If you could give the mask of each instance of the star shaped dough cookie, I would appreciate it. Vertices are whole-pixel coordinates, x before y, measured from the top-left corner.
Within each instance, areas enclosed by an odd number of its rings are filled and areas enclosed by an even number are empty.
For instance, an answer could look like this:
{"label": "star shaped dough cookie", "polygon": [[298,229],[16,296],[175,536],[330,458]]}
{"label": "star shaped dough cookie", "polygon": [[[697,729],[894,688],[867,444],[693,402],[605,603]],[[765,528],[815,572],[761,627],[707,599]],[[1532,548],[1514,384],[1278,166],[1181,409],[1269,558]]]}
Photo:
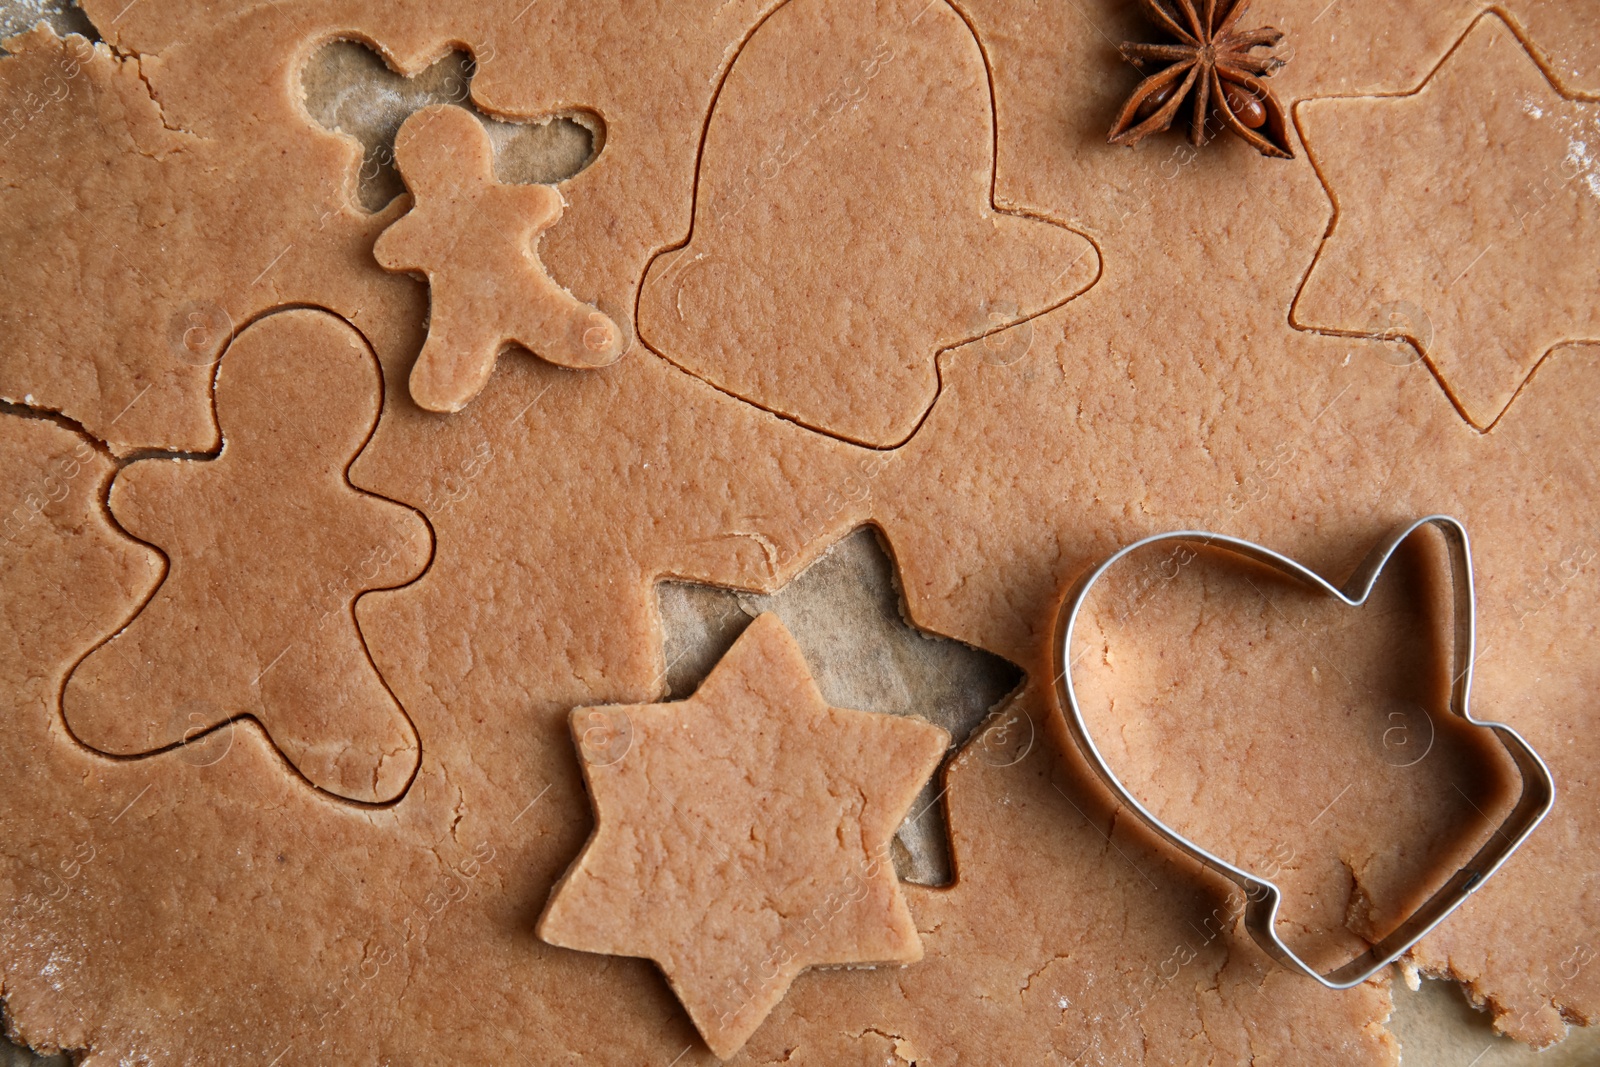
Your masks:
{"label": "star shaped dough cookie", "polygon": [[1482,16],[1439,70],[1408,97],[1311,100],[1299,108],[1307,145],[1339,210],[1295,308],[1296,325],[1343,333],[1403,336],[1420,351],[1463,416],[1481,430],[1498,421],[1546,352],[1567,342],[1600,340],[1600,300],[1595,283],[1600,243],[1600,164],[1592,147],[1600,140],[1600,107],[1562,97],[1499,15]]}
{"label": "star shaped dough cookie", "polygon": [[735,1054],[808,965],[908,964],[922,958],[920,938],[899,889],[888,852],[890,839],[950,742],[947,731],[920,720],[830,707],[822,698],[792,637],[776,616],[764,613],[748,627],[690,700],[676,703],[575,709],[570,720],[596,816],[596,826],[582,854],[557,885],[537,930],[550,944],[592,952],[650,958],[661,967],[710,1049],[722,1059]]}
{"label": "star shaped dough cookie", "polygon": [[564,206],[561,194],[549,185],[500,184],[493,174],[493,147],[483,126],[466,110],[446,104],[415,111],[402,125],[396,137],[396,162],[415,205],[380,235],[373,249],[377,259],[387,270],[422,272],[430,286],[430,317],[427,338],[408,381],[412,397],[422,408],[442,412],[458,411],[481,391],[503,346],[513,341],[556,365],[582,369],[609,365],[627,348],[624,334],[608,316],[573,296],[549,276],[533,249],[537,237],[559,221]]}

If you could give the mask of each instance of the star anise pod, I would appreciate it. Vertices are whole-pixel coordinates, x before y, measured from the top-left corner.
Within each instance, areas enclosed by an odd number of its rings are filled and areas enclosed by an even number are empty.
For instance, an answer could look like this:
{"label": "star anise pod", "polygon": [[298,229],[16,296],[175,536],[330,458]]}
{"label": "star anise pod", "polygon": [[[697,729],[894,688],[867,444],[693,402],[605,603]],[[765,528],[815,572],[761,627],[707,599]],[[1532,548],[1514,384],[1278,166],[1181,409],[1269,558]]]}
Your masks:
{"label": "star anise pod", "polygon": [[1284,35],[1270,26],[1244,32],[1236,29],[1247,8],[1248,0],[1139,0],[1151,19],[1178,43],[1166,44],[1124,43],[1122,55],[1142,69],[1160,65],[1139,84],[1118,117],[1109,138],[1112,144],[1132,145],[1171,126],[1181,108],[1192,96],[1190,140],[1198,147],[1208,139],[1213,116],[1265,156],[1293,158],[1286,113],[1263,80],[1284,65],[1276,56],[1254,54],[1255,49],[1276,46]]}

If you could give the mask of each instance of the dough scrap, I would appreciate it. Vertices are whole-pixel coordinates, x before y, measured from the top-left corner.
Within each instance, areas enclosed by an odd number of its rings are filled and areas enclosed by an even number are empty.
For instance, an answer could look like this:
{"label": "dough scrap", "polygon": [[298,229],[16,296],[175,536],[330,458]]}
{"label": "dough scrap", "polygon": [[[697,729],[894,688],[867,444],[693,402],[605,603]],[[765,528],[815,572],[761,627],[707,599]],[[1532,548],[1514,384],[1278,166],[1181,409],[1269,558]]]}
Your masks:
{"label": "dough scrap", "polygon": [[894,874],[889,841],[949,745],[949,732],[926,721],[831,707],[823,700],[795,642],[776,615],[765,613],[752,622],[691,698],[678,703],[574,709],[570,719],[598,823],[588,845],[555,890],[537,928],[545,942],[591,952],[648,957],[658,963],[712,1051],[724,1060],[739,1050],[802,970],[810,966],[908,964],[922,958],[921,943]]}
{"label": "dough scrap", "polygon": [[373,250],[380,264],[390,271],[420,271],[428,277],[430,300],[429,334],[410,376],[411,397],[425,410],[457,412],[483,389],[502,345],[513,341],[560,366],[584,369],[615,363],[627,346],[626,334],[599,310],[576,299],[547,275],[533,249],[534,240],[561,219],[562,195],[550,185],[502,184],[495,179],[492,144],[481,123],[466,109],[446,104],[420,109],[406,120],[396,137],[396,161],[414,201],[410,210],[381,233]]}
{"label": "dough scrap", "polygon": [[76,738],[99,751],[121,756],[140,755],[191,742],[238,715],[257,718],[289,763],[315,785],[339,797],[371,803],[392,802],[409,786],[421,757],[420,741],[409,719],[372,666],[351,607],[363,592],[402,585],[418,576],[429,557],[429,530],[411,510],[352,489],[344,472],[379,420],[380,380],[374,357],[355,330],[324,312],[299,310],[276,313],[247,327],[225,352],[216,375],[216,404],[225,444],[216,459],[145,459],[120,471],[108,496],[113,516],[130,535],[155,547],[167,560],[166,572],[139,612],[75,668],[63,693],[63,715]]}

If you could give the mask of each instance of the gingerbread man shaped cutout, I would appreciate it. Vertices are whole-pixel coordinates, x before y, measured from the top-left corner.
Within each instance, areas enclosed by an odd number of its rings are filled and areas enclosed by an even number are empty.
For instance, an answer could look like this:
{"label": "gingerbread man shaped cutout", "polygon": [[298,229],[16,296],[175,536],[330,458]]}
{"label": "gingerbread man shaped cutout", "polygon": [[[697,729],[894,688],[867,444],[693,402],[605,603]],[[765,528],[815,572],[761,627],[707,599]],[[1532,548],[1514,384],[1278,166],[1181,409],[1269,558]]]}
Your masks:
{"label": "gingerbread man shaped cutout", "polygon": [[415,727],[371,664],[353,607],[363,591],[404,585],[420,573],[429,559],[430,535],[422,518],[404,506],[355,490],[345,472],[376,426],[382,394],[377,360],[355,329],[323,311],[295,310],[271,315],[246,328],[223,355],[213,388],[224,448],[214,460],[152,458],[132,463],[116,476],[109,495],[110,510],[125,531],[166,555],[166,574],[137,615],[75,667],[62,697],[65,721],[80,742],[121,757],[148,754],[194,741],[222,723],[247,716],[257,721],[289,763],[316,787],[346,799],[379,804],[403,795],[421,759]]}
{"label": "gingerbread man shaped cutout", "polygon": [[396,136],[396,161],[414,206],[379,236],[373,253],[386,270],[424,273],[430,286],[430,319],[427,337],[409,380],[411,396],[422,408],[440,412],[458,411],[480,392],[492,372],[500,349],[513,341],[552,363],[581,370],[615,363],[626,347],[625,335],[607,315],[581,301],[551,279],[534,251],[537,237],[560,219],[564,204],[560,192],[548,185],[501,184],[493,174],[493,146],[482,124],[465,109],[442,104],[413,113]]}

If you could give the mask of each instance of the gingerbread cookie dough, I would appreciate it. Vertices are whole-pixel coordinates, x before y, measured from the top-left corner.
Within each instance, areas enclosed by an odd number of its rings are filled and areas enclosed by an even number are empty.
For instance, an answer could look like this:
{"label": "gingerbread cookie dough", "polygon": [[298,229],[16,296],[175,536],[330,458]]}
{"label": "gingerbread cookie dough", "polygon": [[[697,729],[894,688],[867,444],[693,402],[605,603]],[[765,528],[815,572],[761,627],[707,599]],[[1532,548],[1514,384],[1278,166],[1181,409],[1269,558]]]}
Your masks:
{"label": "gingerbread cookie dough", "polygon": [[925,721],[830,707],[823,700],[793,639],[774,614],[754,620],[693,696],[681,703],[575,709],[571,722],[596,812],[596,830],[578,860],[559,883],[538,925],[539,935],[552,944],[594,952],[648,957],[659,964],[712,1051],[725,1060],[739,1049],[807,966],[905,964],[920,960],[923,949],[894,874],[889,841],[949,744],[949,733]]}
{"label": "gingerbread cookie dough", "polygon": [[428,336],[410,376],[411,397],[424,409],[443,412],[457,411],[482,390],[502,346],[515,341],[557,365],[583,369],[606,365],[621,357],[626,339],[615,323],[592,306],[581,302],[547,276],[532,246],[540,235],[559,221],[564,206],[559,192],[547,185],[503,185],[494,177],[492,144],[481,123],[464,108],[440,104],[414,113],[396,135],[396,160],[414,200],[410,211],[380,235],[373,252],[386,270],[423,272],[429,280],[430,304]]}
{"label": "gingerbread cookie dough", "polygon": [[126,533],[154,548],[166,571],[139,611],[73,670],[63,694],[63,715],[76,738],[93,749],[125,757],[188,743],[240,715],[257,719],[292,766],[319,788],[348,799],[377,803],[396,799],[413,778],[422,753],[415,729],[372,665],[352,607],[365,591],[401,585],[419,575],[430,554],[429,531],[415,512],[352,488],[344,473],[377,424],[381,384],[376,361],[359,334],[334,317],[318,311],[286,311],[251,324],[227,350],[217,370],[216,409],[224,444],[217,458],[144,459],[119,472],[109,495],[111,514]]}
{"label": "gingerbread cookie dough", "polygon": [[[1566,98],[1553,86],[1501,17],[1491,14],[1478,19],[1461,44],[1415,93],[1388,99],[1310,101],[1300,110],[1313,159],[1340,209],[1294,309],[1297,325],[1350,334],[1376,333],[1404,339],[1413,345],[1470,424],[1486,430],[1502,417],[1535,368],[1553,348],[1576,341],[1600,339],[1600,300],[1591,273],[1549,268],[1552,249],[1600,246],[1600,161],[1589,146],[1600,136],[1600,105]],[[1399,151],[1383,158],[1361,149],[1375,140],[1393,143]],[[1499,87],[1492,95],[1480,91],[1486,82]]]}
{"label": "gingerbread cookie dough", "polygon": [[[1598,930],[1594,719],[1596,566],[1595,371],[1580,315],[1557,338],[1528,327],[1513,360],[1399,328],[1388,295],[1340,287],[1328,272],[1358,228],[1384,256],[1384,276],[1432,280],[1386,227],[1511,238],[1503,178],[1442,193],[1414,158],[1470,144],[1477,117],[1542,152],[1560,147],[1542,121],[1591,107],[1595,14],[1583,5],[1510,0],[1480,20],[1480,3],[1255,4],[1252,19],[1284,30],[1286,65],[1271,82],[1290,115],[1295,160],[1267,160],[1234,138],[1195,151],[1174,131],[1125,151],[1103,140],[1139,75],[1114,50],[1149,29],[1128,3],[743,1],[686,7],[503,1],[378,9],[367,0],[222,5],[85,0],[103,44],[30,32],[0,62],[8,144],[1,156],[0,426],[8,452],[0,492],[34,541],[5,557],[0,759],[29,771],[0,790],[0,981],[16,1031],[33,1046],[78,1048],[86,1064],[496,1061],[528,1055],[606,1063],[710,1063],[715,1056],[651,963],[555,948],[535,936],[537,917],[593,828],[568,719],[574,707],[651,704],[666,696],[654,584],[665,577],[770,593],[863,523],[883,530],[913,624],[1016,662],[1029,681],[1010,707],[1038,728],[1039,745],[1005,765],[963,749],[943,776],[954,884],[900,888],[924,951],[917,965],[801,976],[734,1058],[747,1063],[1396,1063],[1383,982],[1334,995],[1275,966],[1227,923],[1235,898],[1119,815],[1074,756],[1051,707],[1049,631],[1060,597],[1084,568],[1137,536],[1195,524],[1241,535],[1338,575],[1396,521],[1448,511],[1473,531],[1480,606],[1474,701],[1520,729],[1553,766],[1561,801],[1523,851],[1414,953],[1418,967],[1464,982],[1509,1034],[1546,1045],[1600,1007],[1600,969],[1580,952]],[[69,672],[138,612],[157,576],[103,503],[116,470],[224,446],[211,386],[229,338],[265,313],[303,304],[348,322],[378,356],[385,403],[345,487],[417,509],[434,532],[434,556],[419,579],[353,602],[367,664],[413,723],[420,759],[408,788],[377,809],[310,785],[254,719],[237,720],[225,757],[109,756],[72,738],[60,702]],[[537,249],[551,276],[642,340],[612,366],[575,372],[532,358],[499,359],[474,401],[449,416],[422,409],[406,389],[427,335],[428,288],[378,265],[373,243],[408,207],[362,208],[360,144],[322,128],[300,98],[305,63],[330,39],[369,41],[401,75],[462,49],[474,56],[473,106],[526,122],[587,107],[604,119],[604,151],[559,190],[568,208]],[[1343,947],[1393,911],[1426,856],[1343,847],[1472,832],[1440,748],[1402,777],[1377,758],[1304,840],[1306,930]],[[1501,291],[1482,267],[1498,256],[1569,302],[1596,255],[1587,244],[1541,240],[1492,252],[1450,288],[1405,295],[1437,321]],[[1273,625],[1248,591],[1220,582],[1204,616],[1232,639]],[[1342,737],[1304,677],[1275,681],[1283,722],[1322,723],[1309,748]],[[722,234],[700,212],[725,180],[780,162]],[[806,125],[829,93],[796,72],[861,72],[878,71],[825,126]],[[1302,777],[1255,780],[1261,810],[1317,816]],[[1278,843],[1217,806],[1192,811],[1221,847]],[[1494,84],[1528,90],[1547,117],[1512,126]],[[1198,752],[1197,722],[1174,715],[1162,753]],[[1460,70],[1482,86],[1456,107],[1428,111]],[[53,461],[82,447],[91,480],[59,483]],[[1230,755],[1249,751],[1249,722],[1228,720],[1215,740]],[[1394,824],[1380,794],[1386,780],[1419,805]],[[1552,203],[1585,225],[1585,190],[1562,185]],[[1194,782],[1163,775],[1150,794],[1181,805]],[[1363,663],[1371,638],[1349,634],[1327,650]],[[1223,685],[1216,661],[1199,659],[1180,682]],[[1313,666],[1276,644],[1260,670]],[[1491,331],[1527,327],[1529,311],[1508,307]],[[761,272],[717,274],[708,251]],[[864,236],[854,247],[804,210]],[[1153,630],[1117,647],[1148,656]],[[1393,122],[1423,109],[1438,130]]]}

